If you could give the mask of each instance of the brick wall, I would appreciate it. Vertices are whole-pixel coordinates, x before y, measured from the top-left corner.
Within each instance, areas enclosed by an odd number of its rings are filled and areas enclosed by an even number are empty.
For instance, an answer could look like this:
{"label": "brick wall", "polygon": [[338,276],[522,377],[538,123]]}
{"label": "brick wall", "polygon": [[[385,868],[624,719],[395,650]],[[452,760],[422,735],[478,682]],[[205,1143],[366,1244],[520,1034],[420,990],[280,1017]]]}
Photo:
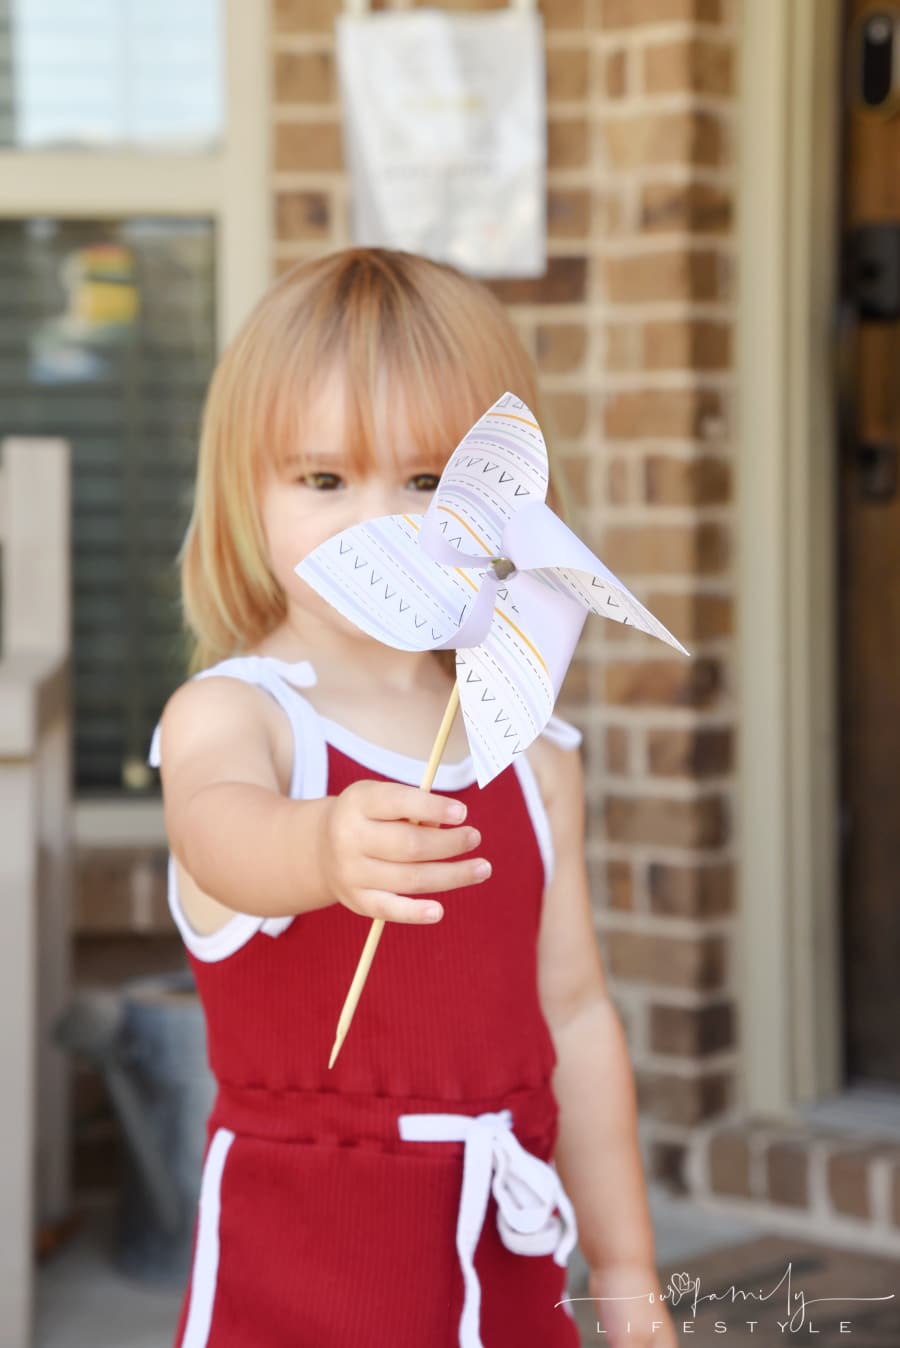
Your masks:
{"label": "brick wall", "polygon": [[[734,258],[736,0],[543,0],[549,110],[548,267],[543,279],[492,283],[538,362],[556,450],[573,489],[575,528],[694,653],[690,661],[627,629],[589,617],[559,708],[583,728],[589,788],[588,854],[600,942],[634,1056],[650,1171],[679,1179],[690,1126],[735,1103],[735,1028],[732,946],[734,721],[732,481]],[[350,243],[334,63],[333,23],[338,0],[273,0],[275,267]],[[446,9],[492,8],[488,0],[443,1]]]}

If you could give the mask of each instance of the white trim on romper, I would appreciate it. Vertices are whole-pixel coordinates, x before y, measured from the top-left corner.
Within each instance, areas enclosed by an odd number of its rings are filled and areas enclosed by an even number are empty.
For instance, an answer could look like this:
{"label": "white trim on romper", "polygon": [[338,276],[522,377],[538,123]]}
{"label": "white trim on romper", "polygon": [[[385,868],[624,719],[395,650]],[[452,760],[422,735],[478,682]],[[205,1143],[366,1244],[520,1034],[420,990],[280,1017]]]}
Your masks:
{"label": "white trim on romper", "polygon": [[196,1247],[191,1272],[191,1288],[189,1306],[181,1348],[204,1348],[208,1342],[216,1293],[220,1246],[219,1231],[221,1184],[226,1158],[236,1135],[230,1130],[219,1127],[211,1140],[203,1168],[198,1209]]}
{"label": "white trim on romper", "polygon": [[[309,661],[287,662],[272,656],[251,655],[229,658],[197,673],[194,678],[216,675],[238,678],[264,687],[283,708],[291,723],[294,749],[290,797],[297,799],[319,799],[327,793],[327,747],[328,742],[361,764],[396,781],[419,786],[427,763],[372,742],[318,712],[295,685],[312,686],[317,682],[315,670]],[[218,962],[239,950],[259,931],[274,938],[294,922],[294,915],[270,918],[238,912],[214,933],[199,933],[190,925],[180,900],[174,857],[170,853],[168,867],[168,906],[186,947],[201,962]],[[513,761],[542,857],[545,889],[550,882],[554,867],[552,836],[547,815],[532,766],[523,753]],[[471,754],[456,763],[439,763],[432,787],[440,791],[461,790],[477,780]],[[542,733],[553,742],[568,748],[578,747],[582,739],[581,732],[572,724],[553,714]],[[147,761],[153,766],[159,766],[160,725],[156,725]]]}

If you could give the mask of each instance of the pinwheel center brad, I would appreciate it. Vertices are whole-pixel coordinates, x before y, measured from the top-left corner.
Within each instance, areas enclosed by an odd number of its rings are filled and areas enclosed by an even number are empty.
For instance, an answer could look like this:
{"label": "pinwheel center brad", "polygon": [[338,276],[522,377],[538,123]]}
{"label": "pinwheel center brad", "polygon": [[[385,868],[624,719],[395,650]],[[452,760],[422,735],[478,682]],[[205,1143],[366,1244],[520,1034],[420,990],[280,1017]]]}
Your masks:
{"label": "pinwheel center brad", "polygon": [[501,556],[490,558],[490,564],[498,580],[504,580],[517,569],[511,559]]}

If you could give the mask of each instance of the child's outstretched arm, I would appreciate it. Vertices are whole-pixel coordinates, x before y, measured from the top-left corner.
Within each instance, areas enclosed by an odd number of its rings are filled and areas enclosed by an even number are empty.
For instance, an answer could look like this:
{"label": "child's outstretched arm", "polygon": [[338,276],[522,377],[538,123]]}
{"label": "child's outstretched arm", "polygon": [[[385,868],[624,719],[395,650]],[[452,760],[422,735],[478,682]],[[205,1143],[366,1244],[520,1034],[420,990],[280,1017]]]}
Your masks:
{"label": "child's outstretched arm", "polygon": [[537,739],[532,756],[550,823],[554,854],[554,871],[545,892],[538,952],[538,978],[541,1003],[558,1055],[553,1084],[560,1108],[555,1164],[576,1211],[580,1248],[590,1268],[589,1296],[600,1298],[591,1308],[605,1328],[611,1348],[676,1348],[675,1334],[665,1307],[657,1302],[660,1291],[654,1256],[654,1240],[639,1146],[635,1085],[624,1029],[608,990],[593,923],[584,851],[584,781],[580,752]]}
{"label": "child's outstretched arm", "polygon": [[356,781],[338,795],[299,801],[281,793],[275,766],[275,746],[282,712],[265,691],[238,679],[215,676],[185,683],[168,700],[160,722],[160,763],[167,834],[171,851],[202,892],[234,910],[265,916],[293,915],[339,902],[361,914],[393,921],[430,921],[428,910],[441,905],[407,896],[445,891],[488,878],[477,869],[482,858],[448,861],[479,845],[479,831],[463,825],[465,806],[448,798],[394,782]]}

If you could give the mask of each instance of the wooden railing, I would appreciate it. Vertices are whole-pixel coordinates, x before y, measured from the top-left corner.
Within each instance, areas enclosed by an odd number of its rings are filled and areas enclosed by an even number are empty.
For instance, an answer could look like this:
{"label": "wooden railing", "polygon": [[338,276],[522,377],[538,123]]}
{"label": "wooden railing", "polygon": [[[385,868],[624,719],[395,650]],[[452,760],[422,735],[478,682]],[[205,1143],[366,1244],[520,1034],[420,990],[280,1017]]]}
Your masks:
{"label": "wooden railing", "polygon": [[68,1139],[68,1063],[49,1030],[69,997],[72,851],[71,813],[70,612],[70,449],[63,440],[8,438],[0,443],[0,565],[2,569],[2,645],[0,649],[0,902],[3,914],[0,947],[0,1077],[4,1096],[0,1110],[0,1321],[2,1342],[29,1348],[33,1339],[34,1255],[37,1226],[65,1218],[69,1208]]}

